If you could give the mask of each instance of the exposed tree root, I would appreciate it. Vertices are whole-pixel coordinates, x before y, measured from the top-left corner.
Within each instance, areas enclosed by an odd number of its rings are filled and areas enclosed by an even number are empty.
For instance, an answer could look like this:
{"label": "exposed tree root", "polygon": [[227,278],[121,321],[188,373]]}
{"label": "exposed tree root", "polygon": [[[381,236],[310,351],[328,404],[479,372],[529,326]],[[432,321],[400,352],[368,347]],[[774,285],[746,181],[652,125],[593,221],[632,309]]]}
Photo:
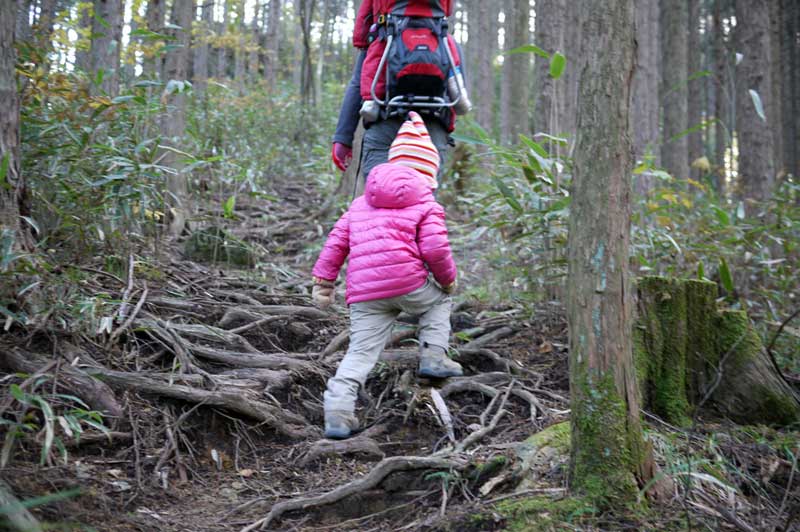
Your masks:
{"label": "exposed tree root", "polygon": [[219,323],[219,327],[228,327],[234,323],[241,322],[247,323],[259,320],[267,316],[293,316],[302,317],[310,319],[327,319],[333,316],[328,313],[312,307],[281,305],[250,305],[230,308],[226,311]]}
{"label": "exposed tree root", "polygon": [[87,372],[108,382],[113,386],[134,390],[146,394],[153,394],[211,406],[221,407],[253,419],[263,422],[280,433],[293,438],[305,438],[317,436],[320,432],[317,428],[310,425],[302,416],[260,401],[254,393],[248,391],[206,390],[184,385],[166,383],[143,375],[98,368],[89,368]]}
{"label": "exposed tree root", "polygon": [[362,436],[358,436],[343,441],[327,440],[320,440],[311,445],[308,451],[298,463],[301,467],[305,467],[318,460],[325,457],[331,456],[351,454],[360,454],[372,458],[383,459],[385,455],[376,442],[368,437]]}
{"label": "exposed tree root", "polygon": [[188,349],[198,357],[215,362],[241,368],[262,368],[276,370],[316,371],[311,362],[307,360],[308,354],[289,353],[271,354],[259,352],[244,352],[230,351],[194,344],[187,344]]}
{"label": "exposed tree root", "polygon": [[309,497],[301,497],[278,503],[273,506],[267,516],[242,529],[241,532],[249,532],[257,529],[264,530],[273,522],[287,512],[295,510],[305,510],[337,502],[349,496],[374,488],[387,476],[398,471],[404,471],[434,469],[461,470],[466,466],[467,462],[459,458],[397,456],[384,459],[375,466],[368,474],[321,495]]}
{"label": "exposed tree root", "polygon": [[[64,364],[58,368],[58,378],[62,387],[82,400],[93,409],[103,412],[107,416],[119,419],[123,417],[124,412],[114,393],[109,386],[102,382],[92,378],[85,372],[77,368]],[[24,353],[17,348],[0,351],[0,363],[12,371],[31,374],[35,373],[48,363],[48,359],[43,356],[39,356],[29,353]]]}

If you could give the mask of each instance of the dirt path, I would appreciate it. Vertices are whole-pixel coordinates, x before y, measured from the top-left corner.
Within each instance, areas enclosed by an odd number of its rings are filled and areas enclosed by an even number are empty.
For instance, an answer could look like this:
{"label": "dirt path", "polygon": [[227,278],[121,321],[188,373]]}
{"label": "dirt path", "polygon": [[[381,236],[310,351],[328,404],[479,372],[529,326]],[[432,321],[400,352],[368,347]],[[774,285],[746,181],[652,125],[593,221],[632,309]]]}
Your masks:
{"label": "dirt path", "polygon": [[[17,493],[24,495],[81,485],[85,494],[46,506],[41,517],[56,522],[81,522],[106,531],[137,530],[186,531],[239,530],[264,517],[275,504],[294,498],[324,494],[387,464],[399,470],[351,496],[307,511],[290,511],[270,523],[268,529],[341,530],[386,529],[388,522],[419,530],[480,508],[475,492],[492,477],[457,483],[445,467],[421,467],[418,460],[449,460],[475,468],[509,454],[510,444],[564,418],[566,387],[565,327],[558,318],[538,316],[517,307],[488,308],[460,299],[453,315],[453,354],[467,369],[466,377],[436,382],[416,378],[415,320],[402,318],[359,403],[359,417],[367,430],[356,438],[338,444],[321,439],[322,391],[347,346],[347,309],[340,304],[325,313],[310,306],[308,272],[325,233],[320,225],[309,221],[302,190],[289,188],[282,191],[285,200],[280,210],[242,203],[226,229],[261,249],[263,257],[257,269],[240,270],[183,260],[177,251],[159,263],[136,261],[132,284],[123,287],[109,275],[89,275],[86,282],[98,293],[127,293],[129,321],[123,330],[76,345],[73,337],[65,354],[77,371],[108,383],[123,414],[113,425],[117,439],[86,442],[71,450],[67,465],[53,465],[34,477],[34,467],[19,459],[6,471]],[[47,350],[11,348],[8,359],[20,365],[44,363]],[[489,500],[496,490],[485,490],[484,499]],[[550,487],[564,487],[557,478]]]}

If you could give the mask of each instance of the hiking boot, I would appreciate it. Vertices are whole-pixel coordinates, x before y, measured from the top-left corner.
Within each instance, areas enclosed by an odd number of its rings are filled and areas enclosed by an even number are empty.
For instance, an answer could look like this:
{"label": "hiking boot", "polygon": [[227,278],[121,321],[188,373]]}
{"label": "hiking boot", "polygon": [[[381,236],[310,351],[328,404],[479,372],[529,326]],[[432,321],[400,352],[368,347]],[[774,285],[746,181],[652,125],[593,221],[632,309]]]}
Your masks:
{"label": "hiking boot", "polygon": [[424,345],[420,351],[420,362],[417,374],[421,377],[436,378],[445,378],[459,376],[463,376],[463,369],[460,364],[450,359],[443,348],[439,347]]}
{"label": "hiking boot", "polygon": [[358,428],[358,419],[350,412],[339,410],[325,412],[325,428],[324,437],[330,439],[344,439],[349,438],[354,430]]}

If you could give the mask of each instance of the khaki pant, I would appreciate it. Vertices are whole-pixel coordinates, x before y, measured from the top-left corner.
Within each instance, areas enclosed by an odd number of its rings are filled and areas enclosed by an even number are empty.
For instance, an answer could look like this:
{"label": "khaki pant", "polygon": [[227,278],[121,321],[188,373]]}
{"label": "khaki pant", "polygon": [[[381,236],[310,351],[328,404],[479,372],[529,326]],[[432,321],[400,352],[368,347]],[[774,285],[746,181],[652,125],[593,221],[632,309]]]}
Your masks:
{"label": "khaki pant", "polygon": [[327,389],[324,395],[324,411],[338,410],[350,412],[354,411],[359,386],[364,386],[368,375],[377,362],[383,349],[390,337],[395,320],[401,311],[414,315],[420,315],[419,324],[419,337],[420,345],[428,345],[447,349],[450,335],[450,313],[453,299],[429,279],[422,287],[408,294],[392,298],[350,304],[350,341],[349,348],[336,373],[327,383]]}

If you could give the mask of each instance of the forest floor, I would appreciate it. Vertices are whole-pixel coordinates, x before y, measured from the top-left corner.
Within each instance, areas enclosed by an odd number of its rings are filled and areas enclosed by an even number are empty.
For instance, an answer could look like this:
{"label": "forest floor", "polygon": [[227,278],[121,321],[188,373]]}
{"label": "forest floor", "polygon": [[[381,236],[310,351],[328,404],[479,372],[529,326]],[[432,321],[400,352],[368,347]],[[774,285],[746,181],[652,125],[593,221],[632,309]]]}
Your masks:
{"label": "forest floor", "polygon": [[[236,269],[186,260],[179,242],[160,251],[161,260],[139,258],[131,264],[133,275],[105,273],[103,260],[77,267],[83,292],[122,299],[126,317],[96,336],[11,329],[0,341],[7,362],[32,369],[22,386],[34,386],[37,375],[53,374],[65,393],[91,397],[77,376],[89,374],[111,386],[94,391],[94,402],[118,409],[119,418],[105,420],[113,434],[86,433],[78,444],[67,442],[68,459],[54,457],[39,466],[40,441],[20,439],[2,476],[22,500],[79,487],[80,494],[36,507],[33,514],[60,530],[137,531],[348,530],[583,530],[666,529],[797,530],[800,523],[795,460],[784,451],[798,433],[705,424],[686,432],[654,420],[650,428],[660,467],[673,482],[667,498],[638,513],[600,515],[592,506],[566,498],[569,411],[566,324],[561,307],[553,303],[488,305],[459,295],[453,315],[453,356],[466,367],[466,376],[438,382],[416,378],[415,320],[402,317],[360,400],[359,417],[366,430],[348,441],[322,440],[322,392],[347,347],[347,316],[340,291],[336,307],[324,312],[310,306],[310,270],[325,230],[312,216],[316,204],[301,187],[285,185],[279,190],[280,204],[239,203],[225,227],[263,252],[257,268]],[[478,247],[460,244],[458,221],[451,225],[464,287],[490,276]],[[4,410],[12,403],[0,396]]]}

